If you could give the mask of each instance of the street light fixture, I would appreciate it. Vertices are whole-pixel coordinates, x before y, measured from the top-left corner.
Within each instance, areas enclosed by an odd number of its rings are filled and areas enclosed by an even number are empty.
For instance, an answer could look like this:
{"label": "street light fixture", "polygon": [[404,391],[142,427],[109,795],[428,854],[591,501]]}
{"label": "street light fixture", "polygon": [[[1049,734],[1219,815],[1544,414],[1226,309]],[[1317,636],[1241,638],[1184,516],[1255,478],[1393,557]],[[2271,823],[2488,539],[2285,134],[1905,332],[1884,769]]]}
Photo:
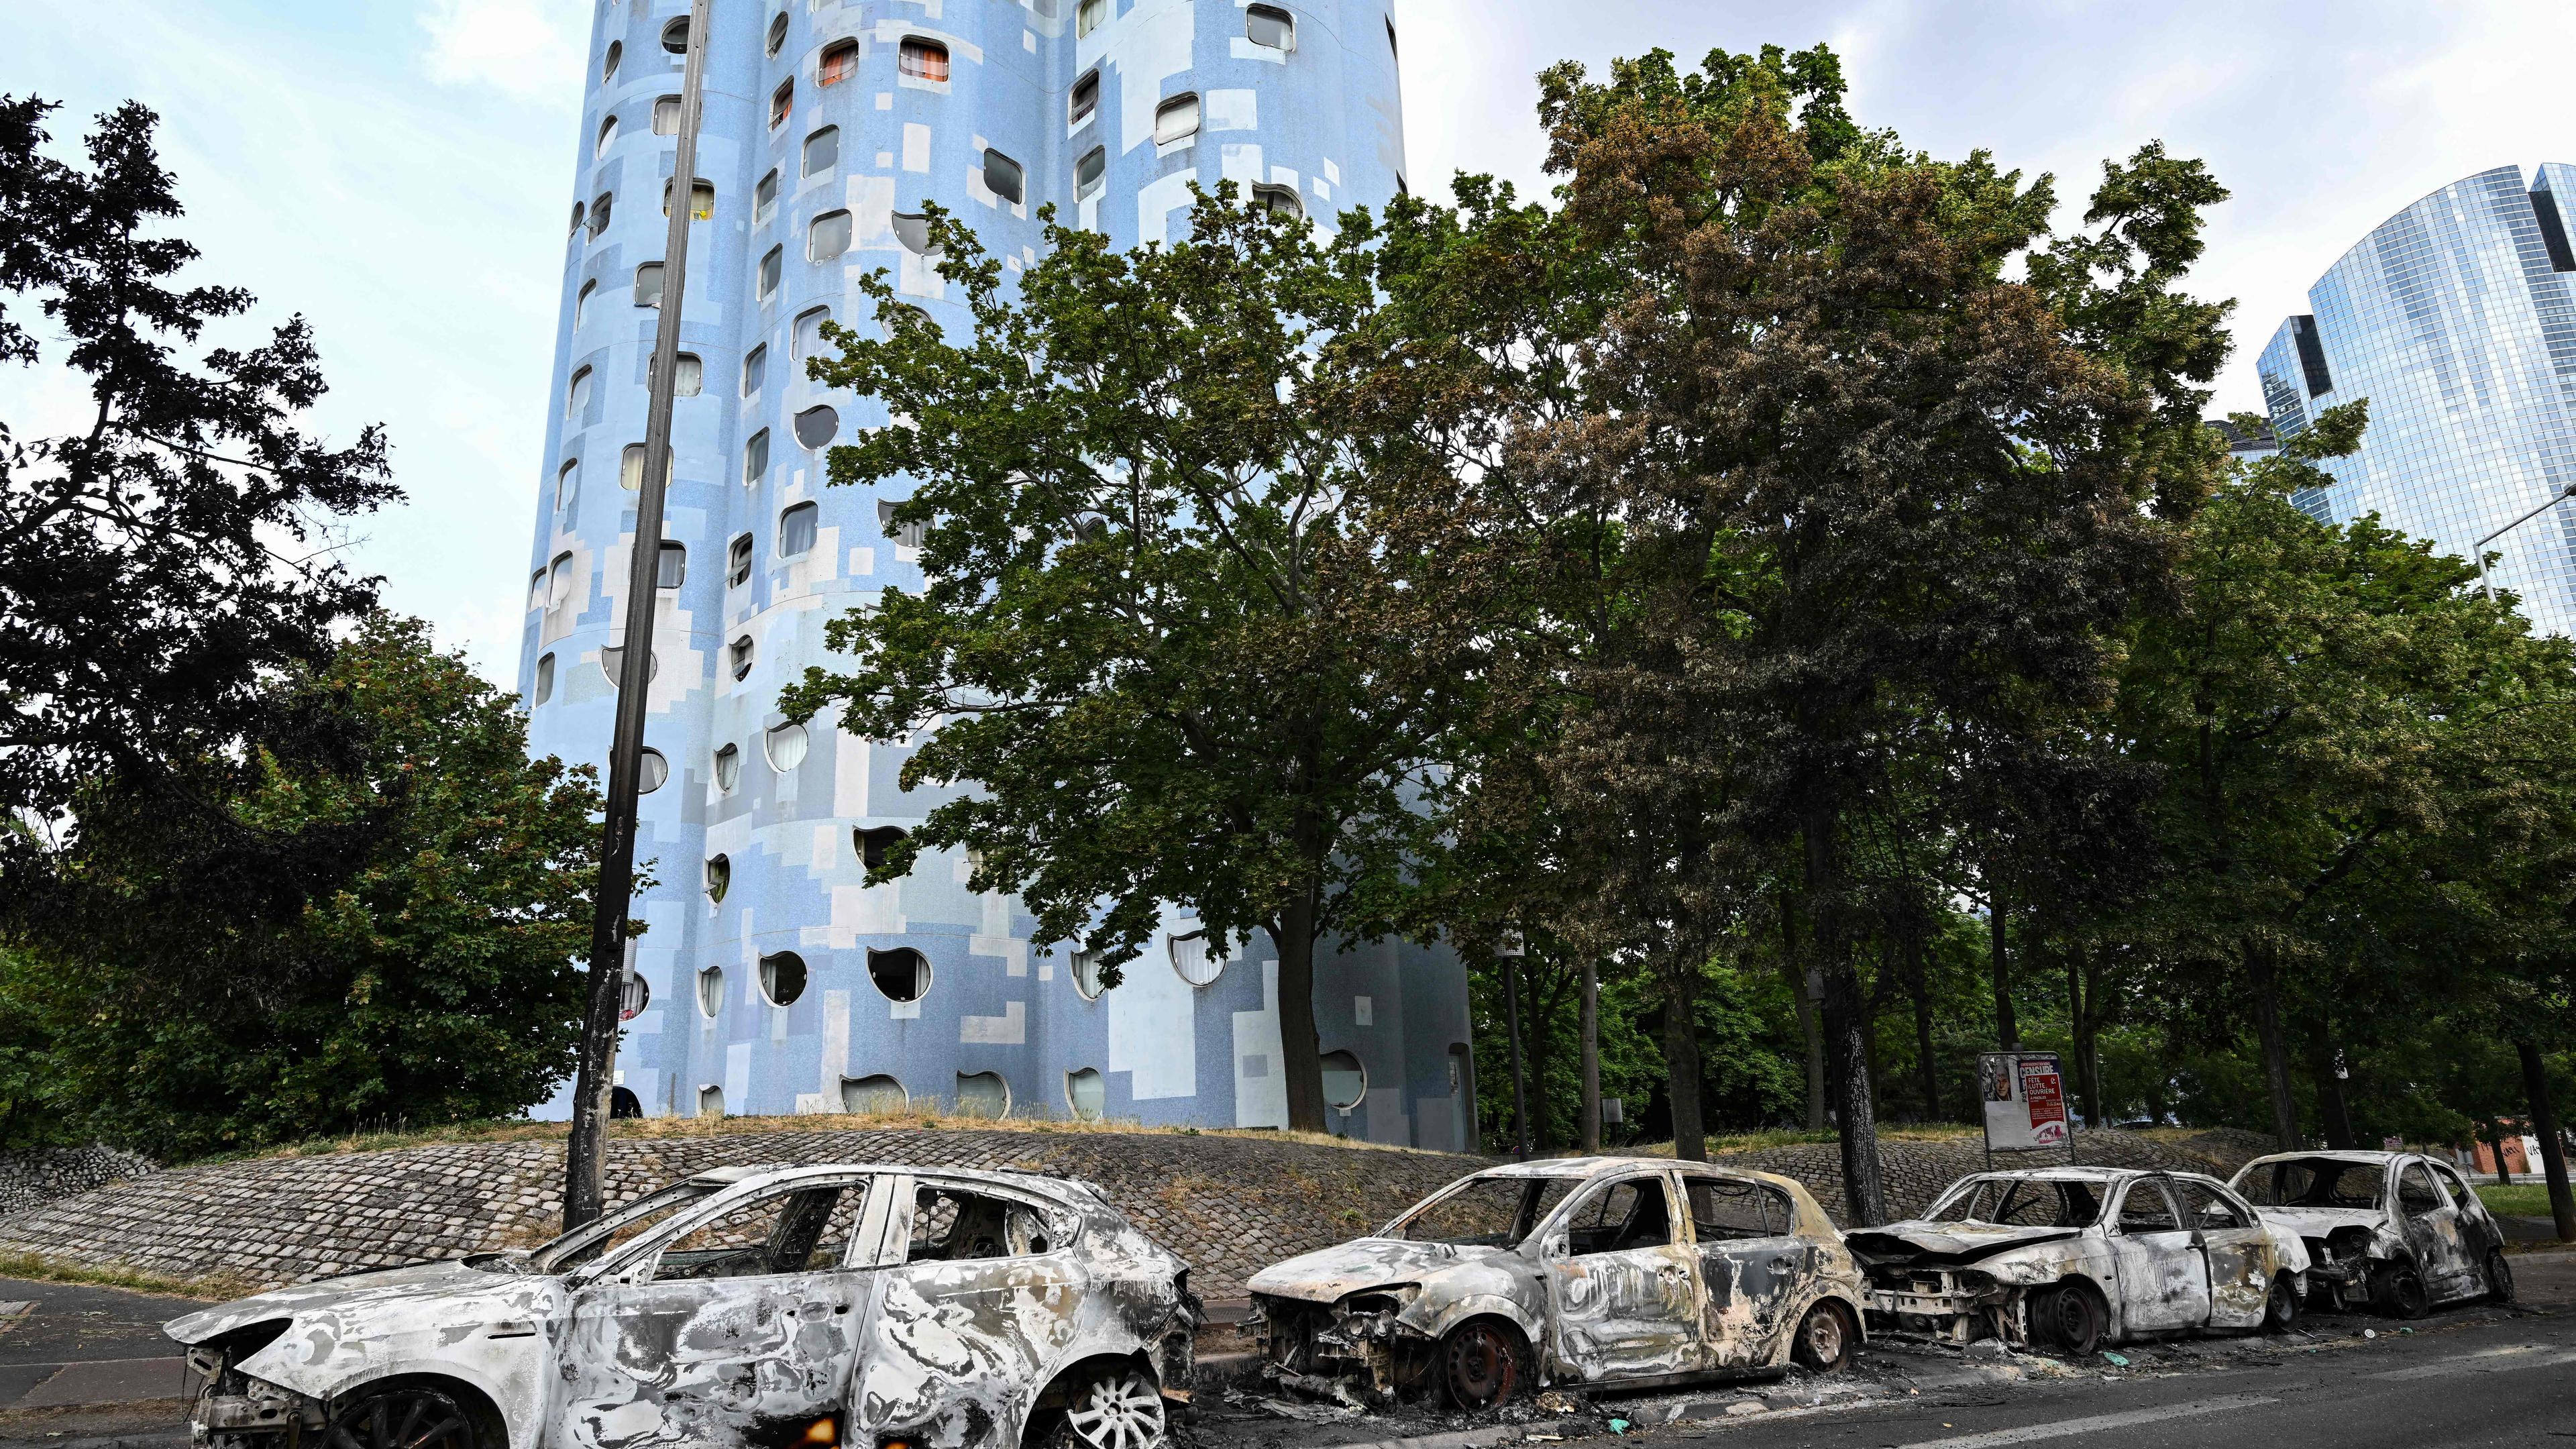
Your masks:
{"label": "street light fixture", "polygon": [[2494,595],[2488,573],[2485,546],[2566,499],[2576,498],[2576,484],[2570,484],[2549,500],[2482,538],[2473,547],[2480,575],[2482,590],[2488,602],[2494,602]]}

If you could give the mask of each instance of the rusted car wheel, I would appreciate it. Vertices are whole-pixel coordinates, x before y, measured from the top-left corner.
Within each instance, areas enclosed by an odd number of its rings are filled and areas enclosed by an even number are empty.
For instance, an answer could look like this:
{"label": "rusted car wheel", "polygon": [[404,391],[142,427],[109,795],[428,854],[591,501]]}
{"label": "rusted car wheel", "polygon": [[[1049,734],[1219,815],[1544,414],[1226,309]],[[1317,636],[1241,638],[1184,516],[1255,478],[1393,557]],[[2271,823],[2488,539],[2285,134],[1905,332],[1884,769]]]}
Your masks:
{"label": "rusted car wheel", "polygon": [[1092,1375],[1076,1387],[1045,1443],[1052,1449],[1160,1449],[1169,1442],[1163,1404],[1159,1389],[1146,1374],[1130,1365]]}
{"label": "rusted car wheel", "polygon": [[2032,1337],[2054,1346],[2071,1357],[2088,1357],[2102,1346],[2108,1326],[2103,1306],[2084,1285],[2070,1283],[2041,1291],[2030,1304]]}
{"label": "rusted car wheel", "polygon": [[2268,1334],[2287,1334],[2296,1328],[2300,1312],[2299,1295],[2294,1291],[2291,1278],[2286,1274],[2275,1276],[2267,1298],[2261,1331]]}
{"label": "rusted car wheel", "polygon": [[1834,1300],[1823,1300],[1813,1305],[1800,1323],[1793,1346],[1793,1356],[1798,1364],[1814,1372],[1836,1372],[1849,1367],[1855,1355],[1857,1335],[1846,1309]]}
{"label": "rusted car wheel", "polygon": [[2515,1302],[2516,1292],[2512,1271],[2508,1261],[2500,1249],[2490,1249],[2485,1261],[2485,1278],[2490,1302],[2505,1304]]}
{"label": "rusted car wheel", "polygon": [[1461,1409],[1482,1409],[1507,1401],[1519,1391],[1522,1375],[1522,1348],[1517,1334],[1508,1326],[1494,1319],[1475,1319],[1456,1328],[1442,1341],[1439,1357],[1441,1387],[1453,1405]]}
{"label": "rusted car wheel", "polygon": [[399,1386],[364,1395],[347,1404],[334,1416],[324,1438],[329,1449],[480,1449],[480,1438],[471,1417],[459,1401],[447,1393],[425,1386]]}
{"label": "rusted car wheel", "polygon": [[2372,1298],[2382,1312],[2403,1319],[2421,1319],[2430,1311],[2429,1295],[2419,1271],[2412,1264],[2392,1262],[2381,1265],[2372,1278]]}

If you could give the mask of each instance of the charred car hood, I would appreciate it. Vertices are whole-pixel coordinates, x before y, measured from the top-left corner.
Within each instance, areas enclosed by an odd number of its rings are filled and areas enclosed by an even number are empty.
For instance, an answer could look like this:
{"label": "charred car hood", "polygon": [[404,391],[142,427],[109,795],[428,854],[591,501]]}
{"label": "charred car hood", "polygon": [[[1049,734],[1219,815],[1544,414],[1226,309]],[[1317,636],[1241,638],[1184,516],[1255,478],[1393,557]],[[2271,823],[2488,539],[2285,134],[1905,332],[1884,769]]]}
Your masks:
{"label": "charred car hood", "polygon": [[1401,1283],[1418,1283],[1462,1265],[1481,1262],[1506,1253],[1505,1249],[1375,1238],[1363,1238],[1292,1258],[1260,1271],[1246,1285],[1254,1294],[1328,1304],[1359,1290]]}
{"label": "charred car hood", "polygon": [[1933,1258],[1952,1263],[1969,1263],[2027,1246],[2078,1237],[2084,1229],[2059,1227],[2028,1227],[1966,1222],[1939,1223],[1916,1220],[1846,1233],[1846,1246],[1865,1263]]}
{"label": "charred car hood", "polygon": [[483,1294],[544,1283],[544,1279],[479,1270],[457,1260],[341,1276],[256,1295],[171,1320],[162,1327],[167,1337],[190,1346],[250,1324],[309,1314],[321,1310],[340,1310],[388,1304],[404,1300]]}

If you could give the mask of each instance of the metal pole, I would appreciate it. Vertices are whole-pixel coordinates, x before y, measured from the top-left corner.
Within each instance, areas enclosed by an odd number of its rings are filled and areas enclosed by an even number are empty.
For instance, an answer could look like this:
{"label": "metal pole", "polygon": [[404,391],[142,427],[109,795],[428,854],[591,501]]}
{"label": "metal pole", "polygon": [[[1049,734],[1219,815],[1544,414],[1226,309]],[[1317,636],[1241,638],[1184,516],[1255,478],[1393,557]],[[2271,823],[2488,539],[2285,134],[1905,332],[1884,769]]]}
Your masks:
{"label": "metal pole", "polygon": [[2576,497],[2576,484],[2571,484],[2551,499],[2482,538],[2473,547],[2481,579],[2481,588],[2488,603],[2494,602],[2494,594],[2489,581],[2485,550],[2486,545],[2567,499]]}
{"label": "metal pole", "polygon": [[596,892],[588,989],[566,1159],[563,1224],[568,1231],[595,1220],[602,1212],[605,1127],[623,994],[643,740],[651,672],[676,367],[694,197],[695,161],[711,0],[693,0],[667,230],[658,325],[651,370],[644,462],[633,536],[598,888]]}

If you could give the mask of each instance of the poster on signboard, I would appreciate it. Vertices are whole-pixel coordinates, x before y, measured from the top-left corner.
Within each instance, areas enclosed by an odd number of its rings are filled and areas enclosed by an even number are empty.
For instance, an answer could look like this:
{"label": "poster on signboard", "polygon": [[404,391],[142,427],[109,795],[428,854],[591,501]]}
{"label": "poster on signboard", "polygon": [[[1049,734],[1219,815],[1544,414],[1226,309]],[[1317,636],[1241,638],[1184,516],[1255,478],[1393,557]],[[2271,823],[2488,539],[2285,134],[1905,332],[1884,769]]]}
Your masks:
{"label": "poster on signboard", "polygon": [[2070,1129],[2059,1057],[2054,1053],[1987,1053],[1980,1056],[1979,1077],[1987,1144],[1992,1151],[2021,1150],[2068,1145]]}

